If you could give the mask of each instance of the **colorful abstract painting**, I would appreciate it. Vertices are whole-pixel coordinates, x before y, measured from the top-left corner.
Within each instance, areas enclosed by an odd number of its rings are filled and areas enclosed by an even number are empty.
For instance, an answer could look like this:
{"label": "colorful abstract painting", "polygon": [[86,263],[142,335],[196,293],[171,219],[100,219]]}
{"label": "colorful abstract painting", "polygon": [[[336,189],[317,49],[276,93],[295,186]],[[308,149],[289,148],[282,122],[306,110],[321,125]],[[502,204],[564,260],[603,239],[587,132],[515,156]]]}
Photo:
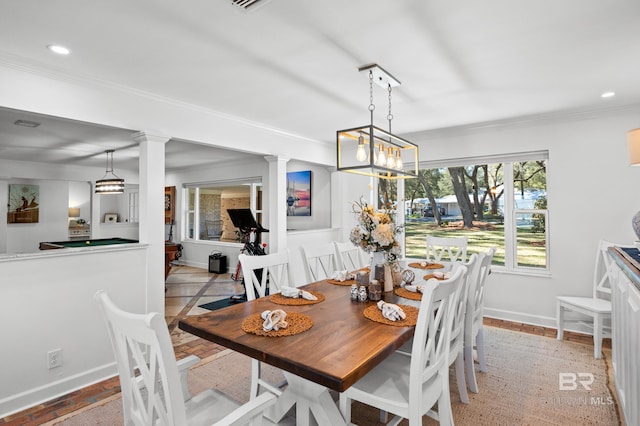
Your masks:
{"label": "colorful abstract painting", "polygon": [[311,216],[311,171],[300,171],[296,172],[291,172],[287,173],[287,216]]}

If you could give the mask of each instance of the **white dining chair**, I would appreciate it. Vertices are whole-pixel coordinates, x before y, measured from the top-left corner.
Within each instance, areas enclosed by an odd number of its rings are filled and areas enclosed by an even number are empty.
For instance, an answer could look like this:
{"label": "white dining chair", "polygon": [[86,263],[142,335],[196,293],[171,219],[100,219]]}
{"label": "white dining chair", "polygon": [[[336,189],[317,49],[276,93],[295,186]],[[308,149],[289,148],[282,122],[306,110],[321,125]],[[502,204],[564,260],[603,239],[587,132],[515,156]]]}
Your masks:
{"label": "white dining chair", "polygon": [[187,381],[188,367],[198,363],[200,359],[192,355],[181,362],[177,362],[164,316],[157,312],[138,314],[124,311],[114,304],[105,291],[97,291],[94,297],[104,316],[109,336],[112,343],[119,375],[123,408],[124,424],[139,426],[161,425],[170,426],[197,425],[221,425],[261,424],[263,411],[277,401],[272,393],[265,393],[245,404],[240,404],[225,394],[215,389],[205,390],[194,396],[189,395]]}
{"label": "white dining chair", "polygon": [[242,270],[247,300],[255,300],[256,297],[264,297],[265,295],[279,292],[282,286],[290,286],[294,288],[292,271],[289,259],[289,253],[288,248],[275,253],[257,256],[249,255],[242,253],[238,257]]}
{"label": "white dining chair", "polygon": [[[349,424],[351,417],[351,402],[355,400],[395,415],[390,424],[397,425],[403,418],[408,419],[410,426],[422,426],[422,417],[426,414],[434,418],[444,425],[453,425],[449,391],[449,372],[448,357],[450,345],[450,335],[455,309],[460,297],[466,267],[460,266],[449,279],[438,282],[434,279],[427,282],[424,288],[414,335],[410,359],[402,353],[393,353],[353,385],[340,394],[340,409]],[[438,408],[437,413],[432,408],[437,402]]]}
{"label": "white dining chair", "polygon": [[496,249],[493,247],[487,252],[482,252],[478,254],[478,258],[473,269],[470,273],[469,290],[465,317],[464,338],[464,353],[465,369],[467,380],[467,384],[471,392],[478,393],[478,388],[475,372],[474,357],[474,349],[477,356],[480,372],[487,372],[484,345],[483,318],[485,285],[489,274],[491,270],[491,266]]}
{"label": "white dining chair", "polygon": [[[248,255],[241,253],[239,257],[244,279],[245,291],[247,295],[247,300],[251,300],[280,292],[281,286],[286,286],[295,287],[291,266],[289,260],[289,252],[287,248],[278,252],[266,255],[254,256]],[[252,358],[251,363],[252,369],[251,373],[250,396],[252,399],[258,397],[260,393],[260,388],[264,388],[276,395],[280,396],[282,393],[282,388],[286,383],[275,384],[262,379],[261,368],[261,363],[259,360]]]}
{"label": "white dining chair", "polygon": [[[594,358],[599,359],[602,355],[602,338],[611,336],[611,329],[610,324],[612,312],[610,271],[612,262],[607,252],[608,248],[614,245],[627,248],[632,246],[616,244],[605,240],[600,240],[597,248],[592,286],[592,296],[560,296],[556,297],[557,317],[557,339],[562,341],[565,323],[578,323],[588,327],[592,330],[594,343]],[[564,316],[567,311],[571,311],[580,314],[580,318],[573,318],[569,319]]]}
{"label": "white dining chair", "polygon": [[351,272],[358,270],[370,264],[363,251],[358,247],[349,242],[342,243],[335,241],[333,243],[335,251],[337,266],[338,270],[345,270]]}
{"label": "white dining chair", "polygon": [[432,262],[454,262],[458,261],[467,262],[467,251],[468,239],[466,236],[462,237],[438,237],[427,234],[426,239],[426,260]]}
{"label": "white dining chair", "polygon": [[[448,360],[448,365],[454,367],[459,396],[462,403],[468,404],[469,402],[465,377],[464,350],[464,331],[468,296],[470,283],[474,269],[478,260],[478,254],[472,254],[467,263],[455,263],[452,267],[452,274],[463,265],[466,269],[462,283],[461,293],[455,309],[450,338],[450,346]],[[411,341],[399,348],[398,352],[407,355],[411,355]]]}
{"label": "white dining chair", "polygon": [[[452,327],[450,339],[450,348],[448,361],[449,365],[454,367],[459,396],[462,403],[468,404],[469,400],[467,392],[467,386],[465,378],[464,348],[465,328],[465,323],[469,290],[473,277],[472,275],[479,259],[478,254],[470,254],[469,261],[460,264],[466,267],[466,272],[463,278],[461,293],[455,312]],[[455,269],[459,264],[456,264],[452,267]]]}
{"label": "white dining chair", "polygon": [[319,281],[324,279],[331,278],[336,269],[336,256],[334,247],[332,243],[310,246],[300,246],[300,250],[302,257],[307,283]]}

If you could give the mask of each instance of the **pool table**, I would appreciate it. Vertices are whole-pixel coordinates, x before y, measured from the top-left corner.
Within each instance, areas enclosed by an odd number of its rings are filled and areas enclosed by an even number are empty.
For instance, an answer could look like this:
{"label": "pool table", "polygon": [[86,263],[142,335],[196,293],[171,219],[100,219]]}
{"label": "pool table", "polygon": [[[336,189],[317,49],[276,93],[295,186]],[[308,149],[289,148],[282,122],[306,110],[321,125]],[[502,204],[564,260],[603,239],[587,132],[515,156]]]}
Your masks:
{"label": "pool table", "polygon": [[40,250],[87,247],[122,244],[138,243],[138,240],[127,239],[118,237],[112,238],[96,239],[63,241],[53,242],[40,242],[39,247]]}

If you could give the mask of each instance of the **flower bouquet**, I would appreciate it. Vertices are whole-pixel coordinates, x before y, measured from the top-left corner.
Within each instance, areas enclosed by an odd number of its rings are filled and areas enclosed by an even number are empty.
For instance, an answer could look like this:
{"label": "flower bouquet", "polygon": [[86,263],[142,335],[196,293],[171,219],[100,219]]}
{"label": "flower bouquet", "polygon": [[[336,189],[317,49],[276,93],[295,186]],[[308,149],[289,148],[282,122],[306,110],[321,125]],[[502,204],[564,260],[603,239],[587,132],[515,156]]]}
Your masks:
{"label": "flower bouquet", "polygon": [[403,228],[395,223],[391,213],[387,211],[374,211],[373,206],[360,199],[360,202],[353,202],[352,210],[358,220],[358,225],[351,230],[350,237],[350,241],[355,245],[361,247],[366,253],[382,253],[387,263],[393,262],[399,258],[401,254],[401,247],[395,236],[402,232]]}

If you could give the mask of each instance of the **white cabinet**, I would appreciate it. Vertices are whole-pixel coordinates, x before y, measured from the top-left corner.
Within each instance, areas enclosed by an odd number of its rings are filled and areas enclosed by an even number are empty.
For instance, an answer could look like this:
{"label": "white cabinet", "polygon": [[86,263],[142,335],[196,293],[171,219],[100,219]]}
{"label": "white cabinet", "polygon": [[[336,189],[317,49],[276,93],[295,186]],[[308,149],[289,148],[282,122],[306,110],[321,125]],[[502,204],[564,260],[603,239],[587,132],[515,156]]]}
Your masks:
{"label": "white cabinet", "polygon": [[640,425],[640,420],[640,373],[640,291],[636,285],[640,285],[640,278],[630,265],[614,254],[613,257],[616,262],[612,267],[612,355],[615,385],[626,424],[633,425]]}

